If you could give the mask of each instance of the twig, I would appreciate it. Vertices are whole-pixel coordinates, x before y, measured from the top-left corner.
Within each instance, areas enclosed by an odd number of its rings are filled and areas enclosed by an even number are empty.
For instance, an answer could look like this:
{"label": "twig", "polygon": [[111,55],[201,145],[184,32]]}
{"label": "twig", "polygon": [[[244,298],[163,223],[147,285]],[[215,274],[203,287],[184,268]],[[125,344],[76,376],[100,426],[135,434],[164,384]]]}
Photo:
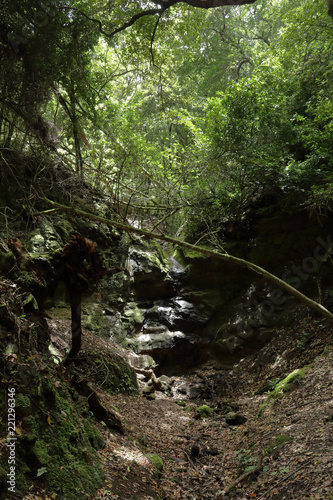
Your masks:
{"label": "twig", "polygon": [[194,464],[192,460],[186,451],[183,453],[185,454],[187,458],[189,463],[193,469],[197,472],[199,472],[197,467]]}
{"label": "twig", "polygon": [[282,479],[258,498],[257,500],[259,500],[265,497],[268,493],[274,489],[279,485],[288,479],[311,461],[313,459],[310,459],[305,462],[299,467],[294,471],[287,476]]}
{"label": "twig", "polygon": [[263,462],[262,464],[263,458],[263,453],[259,458],[258,464],[255,469],[246,472],[240,476],[235,480],[224,490],[224,494],[228,493],[231,489],[235,487],[238,483],[242,482],[250,476],[260,471],[263,467]]}

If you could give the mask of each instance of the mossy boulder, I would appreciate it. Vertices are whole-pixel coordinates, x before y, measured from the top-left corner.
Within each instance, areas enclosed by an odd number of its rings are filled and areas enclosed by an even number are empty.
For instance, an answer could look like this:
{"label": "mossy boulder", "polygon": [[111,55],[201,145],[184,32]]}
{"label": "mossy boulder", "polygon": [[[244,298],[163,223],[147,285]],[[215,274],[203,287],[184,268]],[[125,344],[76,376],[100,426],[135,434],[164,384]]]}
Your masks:
{"label": "mossy boulder", "polygon": [[109,333],[108,322],[101,304],[97,301],[101,298],[97,298],[96,302],[88,302],[84,304],[84,308],[82,317],[84,326],[89,330],[93,332],[97,335],[104,337],[108,337]]}
{"label": "mossy boulder", "polygon": [[130,275],[136,295],[139,300],[152,300],[161,299],[169,296],[172,288],[172,280],[169,274],[170,265],[161,248],[155,243],[152,250],[151,245],[143,248],[139,247],[130,248],[129,257],[129,265]]}
{"label": "mossy boulder", "polygon": [[260,417],[264,412],[267,406],[275,400],[280,399],[287,393],[295,389],[305,377],[311,367],[310,366],[306,366],[300,369],[296,369],[292,372],[286,377],[277,384],[272,392],[270,392],[268,396],[264,402],[260,407],[258,414]]}
{"label": "mossy boulder", "polygon": [[47,446],[45,442],[39,439],[37,439],[30,451],[29,456],[30,462],[34,463],[39,467],[40,467],[49,463],[50,459]]}
{"label": "mossy boulder", "polygon": [[142,325],[144,320],[143,311],[138,307],[137,303],[133,302],[128,302],[124,308],[122,314],[122,322],[128,334],[132,333],[134,330]]}
{"label": "mossy boulder", "polygon": [[[71,391],[67,380],[58,376],[55,380],[53,371],[48,373],[44,364],[43,376],[39,375],[33,360],[27,362],[23,380],[18,372],[15,373],[15,384],[17,388],[16,405],[17,414],[21,419],[16,449],[16,489],[24,494],[33,482],[38,487],[42,485],[50,494],[54,493],[62,495],[66,500],[87,499],[94,497],[96,490],[103,485],[104,475],[96,450],[104,446],[104,440],[92,415],[77,404],[78,395]],[[6,488],[6,483],[2,485],[0,476],[0,488]],[[24,393],[29,387],[29,397]],[[34,367],[34,371],[29,367],[29,363]]]}
{"label": "mossy boulder", "polygon": [[243,425],[247,420],[248,419],[244,416],[238,413],[233,411],[229,411],[226,415],[225,417],[226,423],[232,426]]}
{"label": "mossy boulder", "polygon": [[196,409],[196,412],[200,418],[208,418],[213,416],[214,412],[214,410],[207,405],[202,405]]}
{"label": "mossy boulder", "polygon": [[76,359],[76,366],[79,372],[86,377],[87,377],[97,385],[103,385],[103,390],[113,394],[116,393],[123,393],[135,396],[138,395],[138,384],[135,371],[123,357],[115,353],[103,353],[96,351],[92,351],[83,354]]}
{"label": "mossy boulder", "polygon": [[[27,250],[33,253],[40,252],[52,252],[57,250],[63,246],[63,241],[57,230],[50,221],[45,218],[41,222],[40,227],[30,233],[29,240],[27,244]],[[61,225],[64,226],[65,222]]]}
{"label": "mossy boulder", "polygon": [[97,427],[91,421],[87,420],[85,420],[83,425],[85,434],[88,438],[91,445],[94,449],[98,450],[104,447],[105,445],[105,441],[101,433]]}

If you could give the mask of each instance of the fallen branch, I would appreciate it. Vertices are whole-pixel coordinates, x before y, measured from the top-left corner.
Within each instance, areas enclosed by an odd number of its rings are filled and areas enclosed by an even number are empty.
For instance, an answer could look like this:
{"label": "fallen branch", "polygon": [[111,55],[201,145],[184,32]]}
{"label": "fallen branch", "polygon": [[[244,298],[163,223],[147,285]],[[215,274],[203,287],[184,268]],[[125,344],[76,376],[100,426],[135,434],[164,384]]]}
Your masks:
{"label": "fallen branch", "polygon": [[138,234],[149,239],[154,239],[168,242],[204,255],[214,257],[239,266],[244,267],[253,271],[269,280],[296,297],[309,307],[323,316],[333,323],[333,314],[320,304],[314,301],[281,279],[259,266],[253,263],[237,257],[224,253],[193,245],[182,240],[163,234],[159,234],[143,229],[134,227],[99,216],[71,207],[50,201],[44,194],[41,197],[52,209],[41,212],[41,214],[47,215],[57,210],[98,222],[106,224],[108,226],[113,227],[119,230]]}
{"label": "fallen branch", "polygon": [[259,458],[258,465],[253,469],[244,473],[231,483],[224,491],[224,495],[230,492],[235,486],[241,482],[242,482],[252,475],[258,473],[263,467],[263,453]]}

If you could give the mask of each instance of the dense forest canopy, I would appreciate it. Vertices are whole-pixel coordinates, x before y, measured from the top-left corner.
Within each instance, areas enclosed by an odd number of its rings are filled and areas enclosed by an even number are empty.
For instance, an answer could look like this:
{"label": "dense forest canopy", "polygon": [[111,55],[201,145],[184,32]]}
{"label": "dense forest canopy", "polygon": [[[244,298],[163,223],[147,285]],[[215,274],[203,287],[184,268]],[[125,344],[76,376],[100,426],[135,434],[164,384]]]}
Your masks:
{"label": "dense forest canopy", "polygon": [[259,498],[333,498],[331,475],[332,398],[333,248],[333,0],[54,0],[0,0],[0,334],[2,393],[0,400],[0,498],[15,498],[36,498],[95,499],[116,498],[200,499]]}
{"label": "dense forest canopy", "polygon": [[0,145],[3,150],[13,149],[28,154],[58,155],[78,174],[110,194],[126,222],[149,221],[149,228],[166,228],[173,234],[183,234],[193,242],[208,236],[216,242],[216,229],[232,215],[241,219],[253,201],[261,197],[287,195],[314,210],[322,210],[332,204],[332,159],[333,25],[324,0],[281,1],[219,1],[121,2],[2,0],[0,27],[1,92],[0,97]]}

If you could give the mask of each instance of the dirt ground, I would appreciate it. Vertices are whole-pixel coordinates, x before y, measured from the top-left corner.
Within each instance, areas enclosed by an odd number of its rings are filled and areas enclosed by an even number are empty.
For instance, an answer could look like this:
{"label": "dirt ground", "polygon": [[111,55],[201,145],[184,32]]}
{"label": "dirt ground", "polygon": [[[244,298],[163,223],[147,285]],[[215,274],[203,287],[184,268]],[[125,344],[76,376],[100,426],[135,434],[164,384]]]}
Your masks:
{"label": "dirt ground", "polygon": [[[97,393],[105,407],[112,407],[120,414],[126,434],[109,431],[103,423],[98,424],[105,437],[106,445],[99,453],[105,472],[105,486],[96,494],[95,499],[144,500],[178,500],[285,499],[333,500],[333,350],[331,328],[305,316],[288,330],[277,330],[273,341],[256,354],[243,360],[222,378],[223,396],[217,396],[216,375],[213,365],[184,376],[173,377],[172,397],[160,392],[155,393],[156,400],[124,395],[111,395],[96,387]],[[305,377],[292,387],[290,392],[282,393],[258,416],[260,408],[277,382],[294,370],[308,365]],[[83,348],[105,351],[109,349],[121,352],[120,348],[85,331]],[[200,384],[204,378],[209,384],[209,393],[204,397],[190,399],[178,390],[185,384]],[[53,342],[61,349],[69,340],[63,320],[53,320],[54,333]],[[229,425],[226,420],[230,410],[243,417],[237,425]],[[201,418],[196,409],[204,404],[213,409],[212,416]],[[163,469],[159,472],[152,463],[151,454],[156,454],[163,459]],[[40,494],[25,497],[30,500],[45,497]]]}

